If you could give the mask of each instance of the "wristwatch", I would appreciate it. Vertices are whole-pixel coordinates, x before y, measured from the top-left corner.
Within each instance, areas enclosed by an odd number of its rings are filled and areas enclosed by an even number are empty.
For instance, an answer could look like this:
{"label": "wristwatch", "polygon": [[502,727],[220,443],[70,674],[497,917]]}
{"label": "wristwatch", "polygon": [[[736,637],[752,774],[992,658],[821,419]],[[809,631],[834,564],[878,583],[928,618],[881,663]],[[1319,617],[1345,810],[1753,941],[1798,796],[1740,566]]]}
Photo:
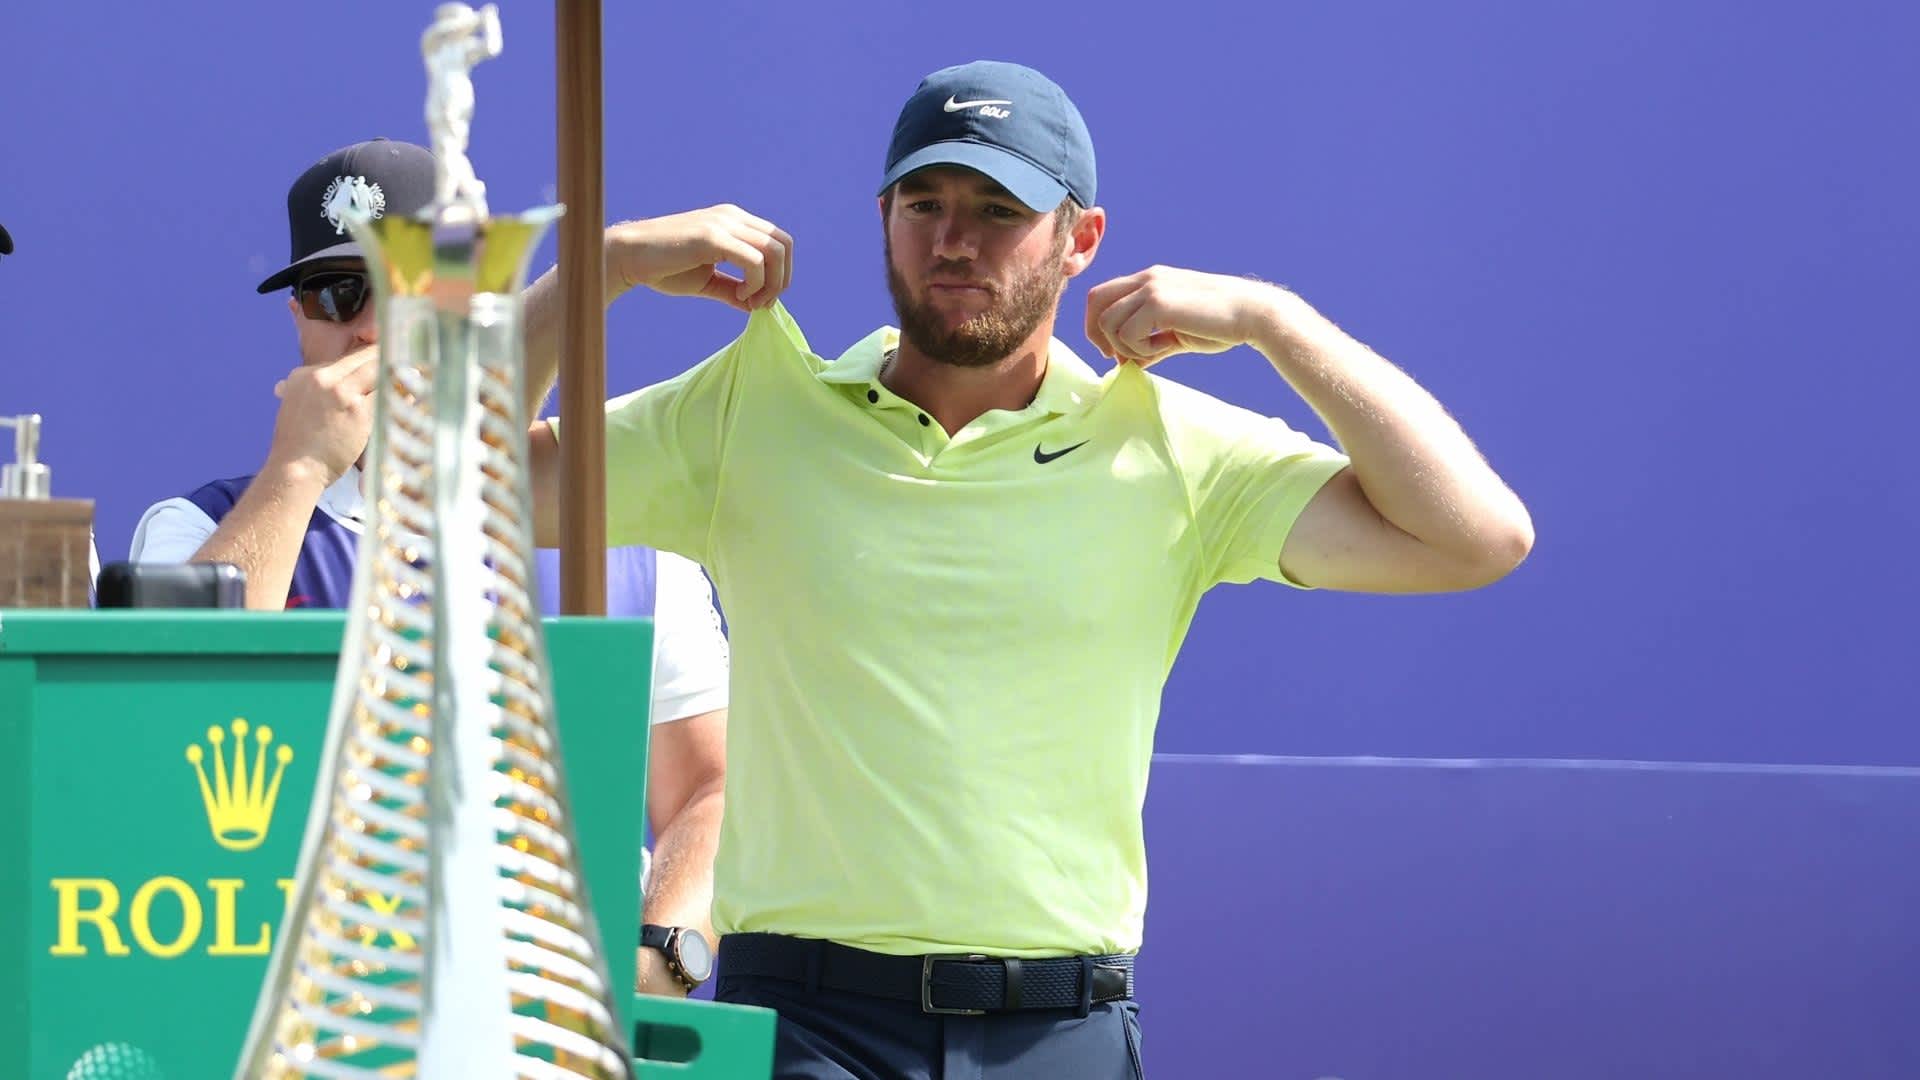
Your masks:
{"label": "wristwatch", "polygon": [[690,992],[711,977],[714,967],[714,952],[704,936],[696,929],[685,927],[672,927],[643,923],[641,928],[640,947],[657,949],[665,958],[669,972]]}

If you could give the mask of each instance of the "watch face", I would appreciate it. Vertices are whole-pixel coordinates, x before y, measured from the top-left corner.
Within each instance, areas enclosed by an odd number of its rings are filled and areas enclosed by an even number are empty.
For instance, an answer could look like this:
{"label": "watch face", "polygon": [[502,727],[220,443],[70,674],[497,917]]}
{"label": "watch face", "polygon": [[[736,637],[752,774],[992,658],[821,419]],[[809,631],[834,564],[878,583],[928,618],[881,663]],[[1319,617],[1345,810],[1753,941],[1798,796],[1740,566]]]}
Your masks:
{"label": "watch face", "polygon": [[714,966],[714,955],[710,945],[699,931],[689,928],[681,930],[677,936],[677,952],[680,963],[688,978],[697,984],[706,981],[712,974]]}

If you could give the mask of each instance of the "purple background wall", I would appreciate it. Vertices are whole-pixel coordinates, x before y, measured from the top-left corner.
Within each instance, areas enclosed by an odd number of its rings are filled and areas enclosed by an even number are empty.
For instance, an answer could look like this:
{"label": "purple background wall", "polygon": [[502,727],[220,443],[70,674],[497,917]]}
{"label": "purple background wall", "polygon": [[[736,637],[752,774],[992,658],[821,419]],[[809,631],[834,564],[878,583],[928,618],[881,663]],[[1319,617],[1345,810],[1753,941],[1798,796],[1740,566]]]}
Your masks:
{"label": "purple background wall", "polygon": [[[820,349],[833,352],[887,318],[872,192],[893,110],[927,69],[985,55],[1041,65],[1077,96],[1100,148],[1109,243],[1066,302],[1077,315],[1089,284],[1162,261],[1286,282],[1437,392],[1532,506],[1540,544],[1518,575],[1483,595],[1414,601],[1224,589],[1210,599],[1169,685],[1160,748],[1175,755],[1278,755],[1263,765],[1182,756],[1160,764],[1150,801],[1155,896],[1148,950],[1148,1053],[1159,1076],[1920,1076],[1920,1047],[1895,1010],[1915,997],[1916,666],[1913,292],[1920,219],[1914,5],[1612,2],[1035,4],[1002,9],[829,1],[784,6],[607,4],[608,212],[636,217],[731,200],[784,224],[799,241],[789,305]],[[0,216],[20,250],[0,263],[0,412],[43,412],[57,493],[96,498],[102,554],[119,558],[146,503],[258,465],[273,421],[272,384],[296,361],[283,300],[251,290],[285,256],[284,187],[323,151],[373,134],[422,139],[419,37],[430,3],[254,4],[8,5],[0,15]],[[505,4],[506,55],[478,69],[474,161],[499,211],[550,200],[554,181],[551,5]],[[732,335],[740,319],[719,306],[640,295],[610,312],[610,386],[624,389],[677,372]],[[1166,373],[1317,431],[1318,423],[1256,357],[1243,352],[1173,361]],[[1342,765],[1350,757],[1485,759],[1479,766]],[[1727,771],[1697,762],[1876,769]]]}

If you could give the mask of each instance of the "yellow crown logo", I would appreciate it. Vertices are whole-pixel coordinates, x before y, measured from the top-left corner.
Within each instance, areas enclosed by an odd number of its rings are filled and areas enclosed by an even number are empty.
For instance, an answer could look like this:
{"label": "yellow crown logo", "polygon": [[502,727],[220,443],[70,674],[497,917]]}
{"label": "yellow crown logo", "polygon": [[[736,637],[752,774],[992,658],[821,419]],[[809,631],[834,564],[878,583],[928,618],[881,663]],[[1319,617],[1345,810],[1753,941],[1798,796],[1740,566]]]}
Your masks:
{"label": "yellow crown logo", "polygon": [[202,762],[206,755],[198,744],[188,746],[185,756],[195,769],[209,824],[217,844],[232,851],[247,851],[258,847],[267,836],[282,777],[295,752],[284,743],[275,750],[275,766],[270,781],[267,776],[267,745],[273,741],[272,729],[264,726],[254,729],[256,750],[250,771],[247,759],[246,738],[250,726],[244,718],[235,718],[230,725],[234,740],[231,775],[221,748],[226,734],[216,725],[208,728],[207,739],[212,748],[213,776],[211,783]]}

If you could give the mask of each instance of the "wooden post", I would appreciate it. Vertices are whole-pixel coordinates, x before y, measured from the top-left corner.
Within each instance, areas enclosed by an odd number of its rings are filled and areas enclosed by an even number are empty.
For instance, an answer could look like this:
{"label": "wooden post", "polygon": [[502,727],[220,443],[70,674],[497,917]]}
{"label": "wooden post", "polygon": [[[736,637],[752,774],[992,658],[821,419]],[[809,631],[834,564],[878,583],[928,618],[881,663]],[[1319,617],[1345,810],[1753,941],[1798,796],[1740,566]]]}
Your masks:
{"label": "wooden post", "polygon": [[556,0],[558,177],[559,197],[566,209],[559,228],[558,280],[564,303],[560,336],[561,496],[561,612],[566,615],[604,615],[606,606],[605,343],[604,228],[601,9],[599,0]]}
{"label": "wooden post", "polygon": [[0,499],[0,608],[15,607],[56,608],[88,608],[91,578],[90,541],[94,505],[90,499]]}

